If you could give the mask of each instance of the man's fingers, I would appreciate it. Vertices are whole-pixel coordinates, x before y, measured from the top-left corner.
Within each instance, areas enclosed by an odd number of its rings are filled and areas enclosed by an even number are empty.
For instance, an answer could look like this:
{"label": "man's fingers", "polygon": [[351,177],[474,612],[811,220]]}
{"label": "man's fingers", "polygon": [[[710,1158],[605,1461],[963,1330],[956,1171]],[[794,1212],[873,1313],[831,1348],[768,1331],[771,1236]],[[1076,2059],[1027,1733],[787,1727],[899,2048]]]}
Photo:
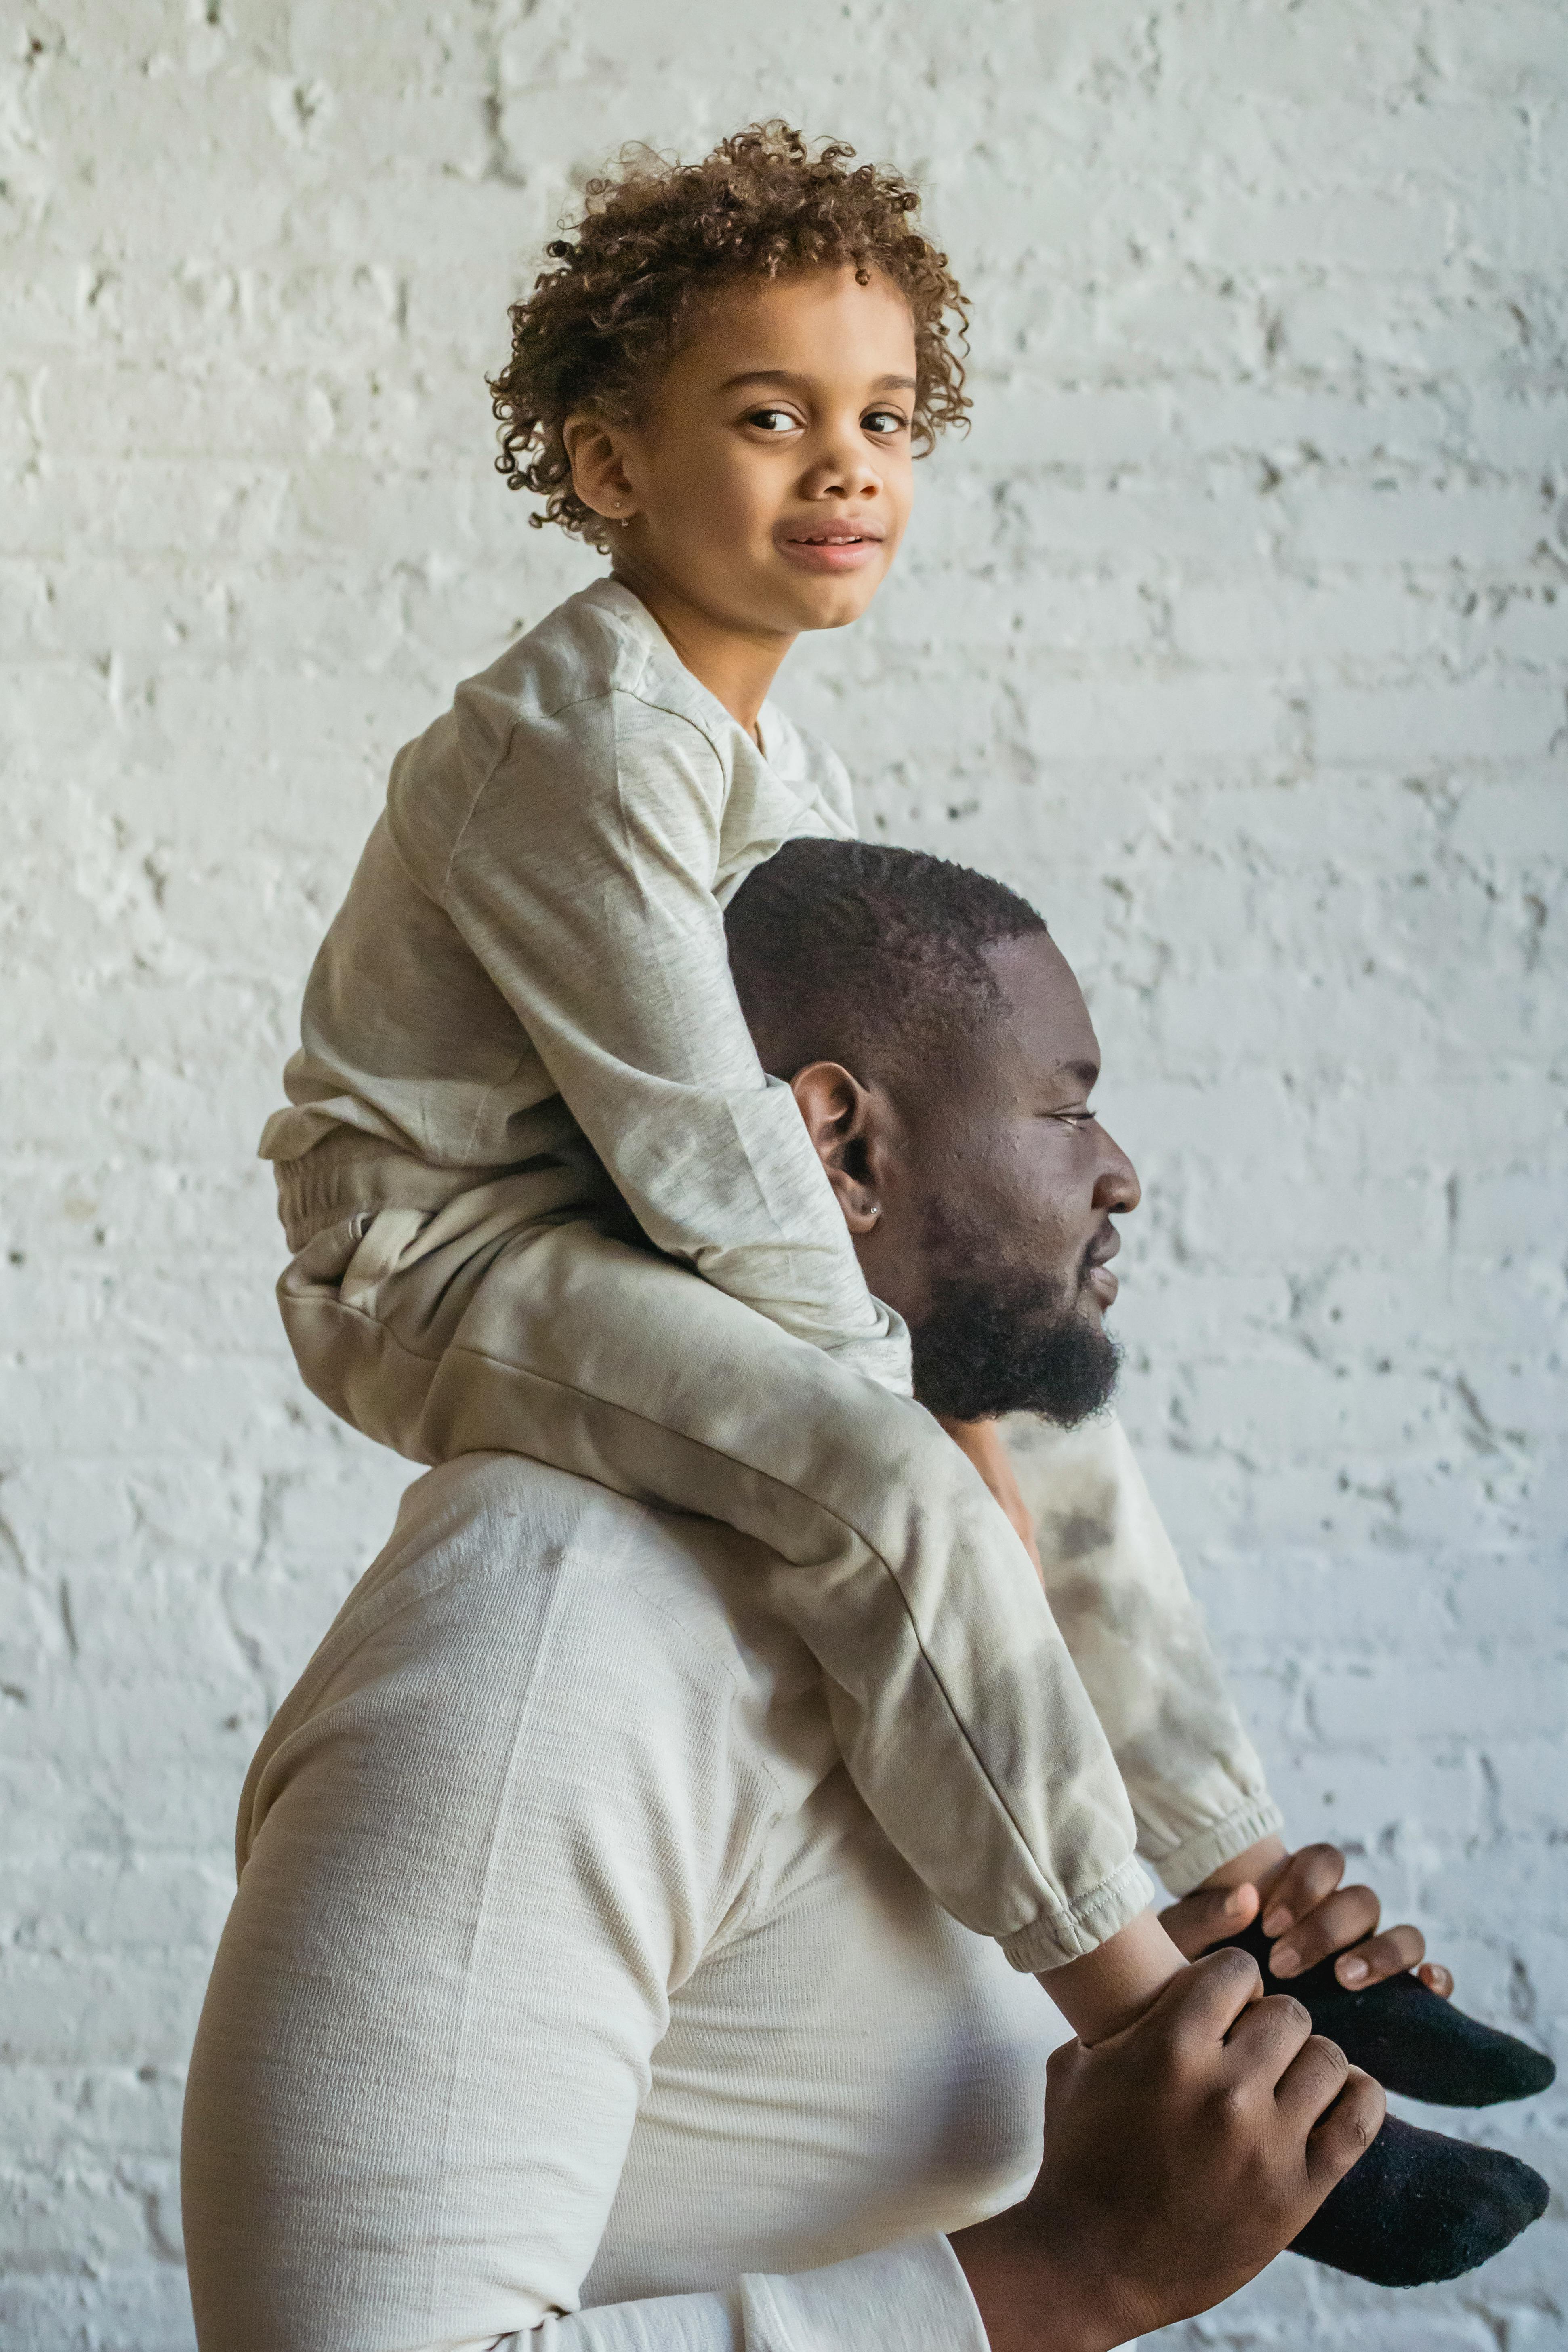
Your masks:
{"label": "man's fingers", "polygon": [[1421,1981],[1432,1991],[1444,1999],[1451,1999],[1454,1990],[1454,1979],[1451,1972],[1443,1965],[1427,1961],[1422,1964],[1416,1972]]}
{"label": "man's fingers", "polygon": [[1281,1935],[1325,1899],[1339,1884],[1344,1870],[1344,1856],[1338,1848],[1321,1843],[1297,1850],[1268,1894],[1261,1923],[1265,1933],[1274,1937]]}
{"label": "man's fingers", "polygon": [[1193,1959],[1224,1937],[1237,1934],[1251,1923],[1258,1908],[1258,1890],[1248,1884],[1231,1889],[1197,1889],[1160,1913],[1162,1925],[1184,1957]]}
{"label": "man's fingers", "polygon": [[1308,2136],[1306,2153],[1309,2178],[1321,2200],[1366,2152],[1386,2116],[1386,2099],[1381,2085],[1360,2069],[1350,2069],[1338,2095]]}
{"label": "man's fingers", "polygon": [[1335,1975],[1342,1984],[1352,1990],[1362,1990],[1381,1980],[1415,1969],[1425,1956],[1425,1939],[1420,1930],[1406,1922],[1374,1937],[1342,1956],[1335,1965]]}
{"label": "man's fingers", "polygon": [[1311,2036],[1311,2019],[1305,2006],[1288,1994],[1276,1994],[1249,2006],[1226,2038],[1226,2089],[1233,2092],[1244,2086],[1277,2091]]}
{"label": "man's fingers", "polygon": [[1309,2033],[1301,2037],[1287,2065],[1281,2071],[1275,2086],[1276,2105],[1297,2131],[1309,2127],[1330,2108],[1344,2086],[1351,2071],[1342,2050],[1326,2037],[1310,2032],[1309,2020]]}
{"label": "man's fingers", "polygon": [[1224,2042],[1237,2020],[1249,2006],[1262,2000],[1262,1976],[1254,1959],[1233,1946],[1206,1955],[1173,1978],[1131,2032],[1151,2029],[1194,2049]]}
{"label": "man's fingers", "polygon": [[1370,1887],[1353,1885],[1329,1895],[1270,1948],[1269,1965],[1275,1974],[1285,1979],[1312,1966],[1333,1953],[1361,1943],[1376,1930],[1381,1911],[1377,1896]]}

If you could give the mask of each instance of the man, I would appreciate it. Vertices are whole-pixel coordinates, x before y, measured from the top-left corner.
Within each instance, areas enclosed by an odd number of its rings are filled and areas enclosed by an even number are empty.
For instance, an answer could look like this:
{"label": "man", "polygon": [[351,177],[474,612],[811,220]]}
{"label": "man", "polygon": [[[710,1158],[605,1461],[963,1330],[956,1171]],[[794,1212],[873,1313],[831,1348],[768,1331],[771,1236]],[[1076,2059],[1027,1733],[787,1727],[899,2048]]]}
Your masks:
{"label": "man", "polygon": [[[427,1475],[262,1743],[240,1809],[241,1886],[216,1964],[193,2063],[184,2145],[187,2244],[202,2352],[430,2352],[493,2346],[516,2333],[574,2352],[879,2351],[885,2346],[1097,2352],[1224,2298],[1294,2238],[1378,2130],[1383,2096],[1234,1950],[1189,1969],[1130,2031],[1047,2063],[1058,2030],[1037,1985],[944,1916],[877,1829],[844,1771],[816,1666],[781,1619],[771,1555],[716,1523],[654,1512],[589,1480],[488,1454]],[[980,945],[915,916],[894,1010],[841,990],[832,1034],[832,961],[765,952],[766,866],[731,910],[737,984],[766,1067],[786,1073],[874,1287],[910,1320],[921,1395],[959,1418],[1027,1407],[1072,1423],[1110,1394],[1110,1216],[1135,1204],[1136,1179],[1086,1104],[1099,1058],[1081,996],[1043,928]],[[1363,1946],[1380,1970],[1420,1956],[1399,1930]],[[796,844],[788,858],[898,859],[852,844]]]}

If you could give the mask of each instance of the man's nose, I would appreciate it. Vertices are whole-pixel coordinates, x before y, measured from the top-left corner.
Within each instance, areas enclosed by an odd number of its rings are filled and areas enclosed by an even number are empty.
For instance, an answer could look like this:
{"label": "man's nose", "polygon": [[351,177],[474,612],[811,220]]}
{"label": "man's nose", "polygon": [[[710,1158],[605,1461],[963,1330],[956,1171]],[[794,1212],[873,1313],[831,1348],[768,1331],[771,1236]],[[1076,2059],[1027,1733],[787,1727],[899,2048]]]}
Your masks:
{"label": "man's nose", "polygon": [[1141,1200],[1141,1184],[1132,1163],[1112,1137],[1103,1137],[1104,1159],[1097,1178],[1094,1198],[1095,1206],[1105,1213],[1126,1213],[1137,1208]]}

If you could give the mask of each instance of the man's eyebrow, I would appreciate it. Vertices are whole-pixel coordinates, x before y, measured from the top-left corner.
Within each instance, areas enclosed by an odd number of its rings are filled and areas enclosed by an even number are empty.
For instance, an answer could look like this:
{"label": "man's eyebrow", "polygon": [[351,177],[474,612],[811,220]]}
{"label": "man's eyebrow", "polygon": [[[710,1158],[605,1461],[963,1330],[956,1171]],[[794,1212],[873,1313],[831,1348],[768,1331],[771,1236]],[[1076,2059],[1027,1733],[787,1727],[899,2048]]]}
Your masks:
{"label": "man's eyebrow", "polygon": [[1058,1075],[1077,1079],[1087,1095],[1097,1084],[1100,1075],[1100,1064],[1092,1060],[1081,1059],[1058,1065]]}
{"label": "man's eyebrow", "polygon": [[[750,383],[776,385],[787,388],[804,387],[811,382],[810,378],[798,373],[779,369],[755,369],[742,372],[724,381],[718,389],[724,392]],[[873,392],[912,391],[918,388],[916,377],[900,373],[889,373],[875,379],[870,388]]]}

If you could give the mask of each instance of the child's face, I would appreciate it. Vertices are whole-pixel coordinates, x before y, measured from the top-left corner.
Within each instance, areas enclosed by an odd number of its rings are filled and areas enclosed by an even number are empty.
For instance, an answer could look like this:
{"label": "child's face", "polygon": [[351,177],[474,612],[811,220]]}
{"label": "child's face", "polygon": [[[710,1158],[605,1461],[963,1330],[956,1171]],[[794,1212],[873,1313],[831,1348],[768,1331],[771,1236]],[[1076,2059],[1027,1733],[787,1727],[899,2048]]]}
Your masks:
{"label": "child's face", "polygon": [[576,446],[580,488],[601,512],[632,516],[614,535],[617,569],[663,586],[722,626],[773,635],[842,626],[864,613],[890,566],[908,521],[912,492],[911,423],[915,385],[914,330],[907,302],[883,278],[862,287],[849,268],[744,284],[713,299],[691,339],[668,365],[635,427],[602,430]]}

